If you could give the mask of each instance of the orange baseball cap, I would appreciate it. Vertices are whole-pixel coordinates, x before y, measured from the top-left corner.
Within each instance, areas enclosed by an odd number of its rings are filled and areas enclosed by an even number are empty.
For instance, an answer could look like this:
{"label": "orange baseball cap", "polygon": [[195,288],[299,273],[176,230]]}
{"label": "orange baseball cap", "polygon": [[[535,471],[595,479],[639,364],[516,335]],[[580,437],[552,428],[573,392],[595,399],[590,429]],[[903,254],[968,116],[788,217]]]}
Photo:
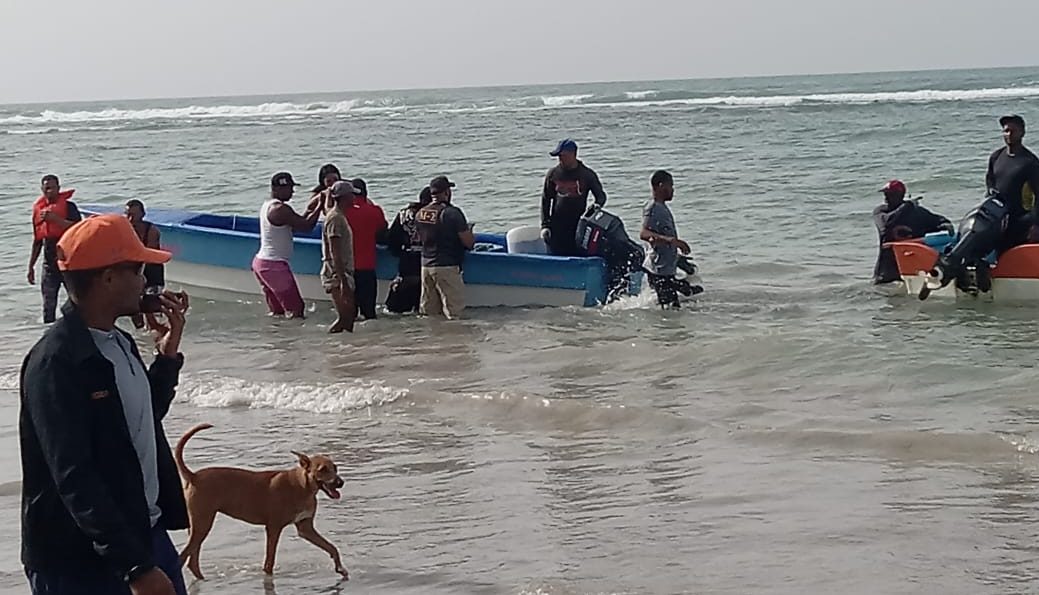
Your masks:
{"label": "orange baseball cap", "polygon": [[99,269],[122,263],[164,264],[172,258],[172,254],[167,251],[146,248],[125,216],[111,214],[90,217],[70,227],[62,236],[58,243],[58,265],[60,270],[67,271]]}

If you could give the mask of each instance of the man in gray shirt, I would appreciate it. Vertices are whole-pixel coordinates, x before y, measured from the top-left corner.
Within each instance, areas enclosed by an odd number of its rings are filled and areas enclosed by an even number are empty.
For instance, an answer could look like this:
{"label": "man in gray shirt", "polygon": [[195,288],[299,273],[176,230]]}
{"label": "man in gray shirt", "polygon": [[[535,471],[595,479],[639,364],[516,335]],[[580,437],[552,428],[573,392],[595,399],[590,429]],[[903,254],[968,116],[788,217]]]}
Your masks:
{"label": "man in gray shirt", "polygon": [[663,307],[679,307],[678,292],[687,293],[676,278],[680,251],[684,254],[689,254],[690,248],[688,244],[677,237],[677,231],[673,216],[667,204],[674,197],[673,176],[668,172],[660,169],[651,176],[651,185],[653,197],[643,209],[643,220],[640,238],[651,245],[644,266],[647,271],[650,285],[656,291],[659,304]]}
{"label": "man in gray shirt", "polygon": [[89,327],[90,334],[101,355],[112,364],[117,388],[130,437],[142,471],[143,485],[151,527],[155,526],[162,514],[158,506],[159,484],[156,443],[150,381],[142,361],[133,355],[130,340],[116,327],[106,330]]}

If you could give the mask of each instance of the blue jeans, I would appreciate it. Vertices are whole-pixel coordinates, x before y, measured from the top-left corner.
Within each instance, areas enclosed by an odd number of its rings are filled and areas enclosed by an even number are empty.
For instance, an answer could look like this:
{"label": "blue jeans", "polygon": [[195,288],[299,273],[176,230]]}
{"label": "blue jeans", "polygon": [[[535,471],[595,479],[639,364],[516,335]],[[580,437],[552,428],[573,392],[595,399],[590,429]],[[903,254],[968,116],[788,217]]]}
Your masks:
{"label": "blue jeans", "polygon": [[[131,592],[127,584],[104,567],[100,567],[88,574],[66,574],[58,572],[48,572],[26,571],[32,595],[130,595]],[[165,572],[172,582],[178,595],[187,595],[177,552],[165,529],[157,527],[152,529],[152,540],[153,556],[157,566]]]}

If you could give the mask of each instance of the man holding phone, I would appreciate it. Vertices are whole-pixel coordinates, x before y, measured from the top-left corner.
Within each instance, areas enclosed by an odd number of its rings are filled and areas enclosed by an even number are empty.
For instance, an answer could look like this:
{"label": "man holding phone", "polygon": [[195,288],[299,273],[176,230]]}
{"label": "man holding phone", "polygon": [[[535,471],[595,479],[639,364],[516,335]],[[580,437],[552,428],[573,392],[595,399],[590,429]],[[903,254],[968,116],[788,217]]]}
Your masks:
{"label": "man holding phone", "polygon": [[178,555],[166,531],[187,529],[188,519],[179,477],[162,425],[174,396],[184,358],[179,351],[188,305],[187,295],[165,292],[157,297],[161,321],[154,324],[156,358],[147,370],[132,337],[114,325],[118,318],[139,313],[145,284],[144,265],[168,263],[170,252],[146,248],[124,216],[108,215],[90,218],[71,227],[57,243],[57,260],[71,296],[59,319],[29,352],[21,368],[19,430],[22,470],[22,559],[33,595],[62,595],[104,593],[142,595],[186,595]]}

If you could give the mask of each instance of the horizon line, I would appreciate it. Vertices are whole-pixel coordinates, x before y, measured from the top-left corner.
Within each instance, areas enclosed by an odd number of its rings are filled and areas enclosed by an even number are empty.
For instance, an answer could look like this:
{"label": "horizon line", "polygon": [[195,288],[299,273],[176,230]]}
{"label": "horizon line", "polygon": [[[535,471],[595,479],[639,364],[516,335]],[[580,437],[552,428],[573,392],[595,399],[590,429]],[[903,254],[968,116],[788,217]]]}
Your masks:
{"label": "horizon line", "polygon": [[845,72],[832,71],[777,74],[763,74],[693,77],[671,77],[652,79],[625,79],[613,80],[555,81],[532,83],[516,83],[481,85],[453,85],[437,87],[425,86],[386,88],[373,88],[350,90],[320,90],[285,92],[239,93],[223,95],[189,95],[175,96],[111,97],[54,101],[0,102],[0,106],[19,106],[60,105],[107,102],[128,102],[169,100],[254,98],[258,97],[351,94],[445,90],[502,89],[522,87],[540,87],[558,85],[576,86],[610,84],[695,81],[741,80],[835,76],[845,75],[849,76],[952,72],[991,70],[1009,70],[1039,68],[1039,64],[1023,65],[980,67],[953,67],[918,69],[869,70]]}

